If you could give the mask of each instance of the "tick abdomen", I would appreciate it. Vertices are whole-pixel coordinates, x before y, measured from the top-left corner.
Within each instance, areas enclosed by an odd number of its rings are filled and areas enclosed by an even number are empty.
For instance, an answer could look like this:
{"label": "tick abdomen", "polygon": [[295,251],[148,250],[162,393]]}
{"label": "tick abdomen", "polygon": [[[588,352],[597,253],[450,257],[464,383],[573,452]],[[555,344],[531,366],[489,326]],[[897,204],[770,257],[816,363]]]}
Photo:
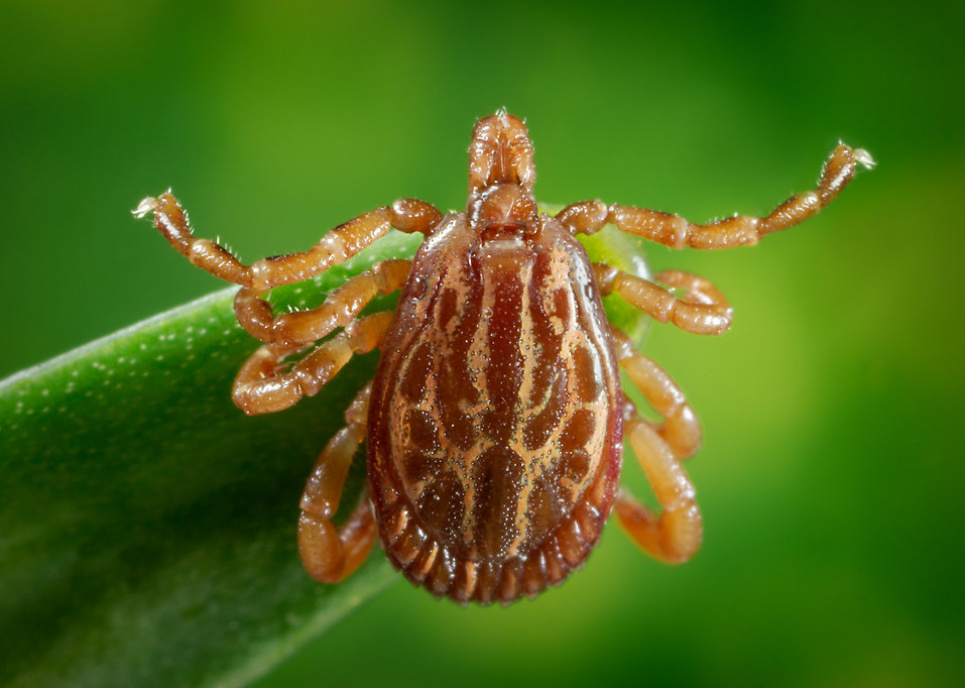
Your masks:
{"label": "tick abdomen", "polygon": [[522,593],[535,594],[581,565],[598,539],[612,503],[621,461],[622,396],[608,328],[587,256],[573,236],[547,217],[540,231],[524,241],[508,235],[484,241],[469,231],[461,217],[453,216],[426,242],[416,258],[388,337],[370,407],[369,468],[372,495],[384,545],[392,561],[414,582],[459,600],[513,600]]}

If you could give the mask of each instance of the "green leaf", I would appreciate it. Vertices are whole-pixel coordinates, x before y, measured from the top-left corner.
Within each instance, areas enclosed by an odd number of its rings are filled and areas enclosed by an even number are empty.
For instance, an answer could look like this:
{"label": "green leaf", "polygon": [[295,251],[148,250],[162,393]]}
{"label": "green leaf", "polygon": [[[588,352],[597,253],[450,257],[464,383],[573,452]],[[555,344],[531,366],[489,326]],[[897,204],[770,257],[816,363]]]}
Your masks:
{"label": "green leaf", "polygon": [[[336,586],[317,584],[302,570],[295,543],[299,496],[318,451],[344,422],[343,412],[356,391],[374,372],[378,353],[358,357],[317,395],[282,413],[247,418],[230,401],[230,385],[239,366],[258,344],[233,319],[233,287],[165,313],[0,382],[0,638],[0,686],[236,686],[252,681],[397,577],[378,550],[354,576]],[[352,260],[308,282],[275,290],[271,300],[279,307],[313,308],[334,288],[379,260],[413,255],[420,238],[394,232]],[[607,229],[589,240],[591,255],[640,274],[645,270],[634,241]],[[611,317],[639,340],[647,320],[624,304],[614,302]],[[350,509],[362,485],[364,462],[358,457],[342,505]],[[373,306],[390,307],[391,299]]]}

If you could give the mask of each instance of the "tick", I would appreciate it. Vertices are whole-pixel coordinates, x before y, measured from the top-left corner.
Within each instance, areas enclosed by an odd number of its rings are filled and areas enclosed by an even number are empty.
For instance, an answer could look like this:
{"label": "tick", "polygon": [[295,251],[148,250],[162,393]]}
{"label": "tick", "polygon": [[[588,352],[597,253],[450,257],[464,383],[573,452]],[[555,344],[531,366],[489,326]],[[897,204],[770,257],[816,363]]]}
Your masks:
{"label": "tick", "polygon": [[[241,287],[233,305],[240,325],[264,344],[244,363],[233,384],[233,400],[247,415],[280,411],[317,392],[355,355],[379,348],[382,353],[374,379],[360,390],[345,414],[346,424],[321,452],[304,491],[298,528],[299,551],[307,571],[320,582],[335,583],[349,576],[364,560],[378,537],[392,564],[414,584],[461,603],[508,603],[558,584],[586,561],[612,509],[634,543],[659,560],[675,564],[692,558],[702,540],[702,523],[693,486],[680,462],[696,453],[702,436],[697,417],[672,379],[607,320],[600,298],[615,293],[653,318],[693,333],[722,334],[732,323],[732,309],[720,291],[699,276],[671,269],[646,280],[591,260],[575,235],[592,234],[608,223],[627,233],[677,248],[717,249],[756,244],[764,235],[791,227],[821,211],[850,181],[857,167],[875,164],[866,150],[837,145],[815,190],[791,197],[765,217],[737,216],[699,226],[677,215],[593,200],[572,204],[555,215],[538,213],[532,145],[524,122],[502,110],[477,122],[469,149],[469,192],[466,211],[444,214],[426,202],[406,198],[368,212],[331,230],[310,250],[243,264],[216,242],[195,238],[186,214],[171,193],[143,200],[134,212],[139,217],[153,212],[155,227],[196,266]],[[265,296],[272,287],[306,280],[350,258],[393,228],[425,235],[413,260],[388,260],[348,280],[314,310],[275,315]],[[340,527],[333,522],[350,464],[363,441],[367,450],[367,483],[357,507]],[[653,512],[619,486],[624,436],[652,486],[659,508]],[[621,390],[620,367],[663,422],[645,420]],[[359,315],[376,295],[401,291],[395,311]]]}

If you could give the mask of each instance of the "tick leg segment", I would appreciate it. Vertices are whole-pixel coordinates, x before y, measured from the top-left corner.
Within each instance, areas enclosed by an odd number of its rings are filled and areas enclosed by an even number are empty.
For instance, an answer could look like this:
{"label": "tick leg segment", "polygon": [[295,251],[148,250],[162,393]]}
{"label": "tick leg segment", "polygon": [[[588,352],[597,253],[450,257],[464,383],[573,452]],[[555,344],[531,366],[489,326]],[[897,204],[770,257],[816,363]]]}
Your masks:
{"label": "tick leg segment", "polygon": [[580,233],[593,234],[606,226],[609,210],[606,204],[599,200],[577,202],[568,206],[558,213],[555,217],[574,234]]}
{"label": "tick leg segment", "polygon": [[309,478],[301,502],[302,511],[298,528],[298,541],[300,554],[306,569],[313,578],[322,582],[335,583],[345,579],[364,561],[372,547],[377,534],[377,528],[368,497],[367,489],[363,489],[358,505],[340,529],[330,521],[338,510],[344,486],[351,464],[360,444],[366,435],[369,400],[372,386],[371,381],[357,395],[345,413],[346,425],[329,442],[320,455]]}
{"label": "tick leg segment", "polygon": [[854,149],[840,143],[825,164],[818,186],[812,191],[792,196],[764,218],[740,215],[703,225],[693,224],[678,215],[617,204],[606,206],[601,201],[588,201],[568,206],[556,217],[575,232],[593,233],[608,223],[613,223],[622,231],[676,248],[691,247],[703,249],[717,249],[756,244],[762,236],[791,227],[809,218],[833,201],[852,179],[859,164],[869,169],[876,163],[865,149]]}
{"label": "tick leg segment", "polygon": [[625,432],[640,465],[649,480],[662,511],[656,515],[622,488],[616,496],[615,510],[621,525],[637,545],[656,558],[668,563],[681,563],[690,559],[699,547],[702,539],[702,518],[695,500],[695,490],[680,462],[696,453],[701,441],[701,432],[698,420],[680,390],[668,375],[650,359],[634,351],[631,341],[626,335],[613,328],[613,338],[619,363],[656,412],[665,418],[661,425],[644,420],[630,401],[626,402]]}
{"label": "tick leg segment", "polygon": [[304,396],[313,396],[356,354],[371,351],[382,343],[393,316],[393,312],[380,312],[351,322],[333,337],[317,345],[313,351],[286,370],[285,358],[308,348],[307,344],[269,343],[261,347],[243,365],[235,380],[232,394],[235,404],[249,415],[279,411],[292,406]]}
{"label": "tick leg segment", "polygon": [[669,322],[686,331],[698,334],[720,334],[729,328],[733,319],[733,310],[724,296],[712,283],[698,276],[678,270],[669,270],[654,275],[654,281],[668,285],[673,290],[679,289],[685,292],[682,298],[650,281],[621,271],[615,267],[604,263],[594,264],[596,280],[604,296],[614,292],[658,321],[664,323]]}

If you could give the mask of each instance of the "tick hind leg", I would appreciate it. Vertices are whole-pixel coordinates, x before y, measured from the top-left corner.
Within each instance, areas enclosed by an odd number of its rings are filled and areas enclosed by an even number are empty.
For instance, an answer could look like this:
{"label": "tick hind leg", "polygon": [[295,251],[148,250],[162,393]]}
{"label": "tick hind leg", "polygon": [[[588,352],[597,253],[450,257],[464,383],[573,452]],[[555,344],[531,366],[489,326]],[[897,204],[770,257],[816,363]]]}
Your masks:
{"label": "tick hind leg", "polygon": [[303,493],[298,531],[298,544],[301,557],[306,569],[314,579],[327,583],[336,583],[348,577],[366,558],[376,539],[377,529],[366,489],[362,490],[358,505],[340,529],[331,520],[338,509],[348,473],[354,457],[366,434],[369,400],[372,386],[370,381],[357,395],[345,413],[346,425],[331,440],[319,456]]}
{"label": "tick hind leg", "polygon": [[680,390],[668,375],[650,359],[636,352],[630,339],[623,333],[614,328],[613,337],[619,363],[656,412],[664,418],[661,424],[643,419],[633,404],[628,399],[625,420],[625,433],[641,467],[649,480],[661,509],[659,514],[653,512],[621,488],[616,497],[615,510],[621,525],[637,545],[656,558],[668,563],[681,563],[690,559],[699,548],[702,538],[702,520],[695,498],[695,489],[680,462],[696,453],[702,440],[699,422]]}

